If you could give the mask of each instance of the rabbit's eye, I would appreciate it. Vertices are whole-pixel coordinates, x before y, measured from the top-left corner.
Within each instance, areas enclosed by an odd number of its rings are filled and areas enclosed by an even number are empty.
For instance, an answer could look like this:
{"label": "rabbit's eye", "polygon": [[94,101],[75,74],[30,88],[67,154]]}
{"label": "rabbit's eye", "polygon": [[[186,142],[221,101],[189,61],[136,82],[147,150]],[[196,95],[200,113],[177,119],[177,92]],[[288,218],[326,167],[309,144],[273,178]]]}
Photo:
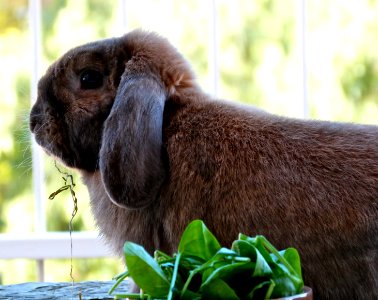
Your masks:
{"label": "rabbit's eye", "polygon": [[80,78],[81,88],[84,89],[96,89],[102,86],[103,84],[103,76],[100,72],[93,70],[85,70],[81,73]]}

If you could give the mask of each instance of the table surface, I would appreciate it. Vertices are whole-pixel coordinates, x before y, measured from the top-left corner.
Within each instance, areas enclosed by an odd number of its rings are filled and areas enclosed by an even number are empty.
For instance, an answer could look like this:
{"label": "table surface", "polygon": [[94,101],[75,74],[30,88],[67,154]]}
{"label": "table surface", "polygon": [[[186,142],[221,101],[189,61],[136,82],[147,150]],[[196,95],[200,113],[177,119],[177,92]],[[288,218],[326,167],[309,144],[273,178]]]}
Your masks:
{"label": "table surface", "polygon": [[[0,300],[16,299],[35,300],[51,300],[60,299],[88,300],[99,299],[97,300],[113,299],[113,297],[108,294],[109,289],[112,287],[115,281],[86,281],[84,282],[78,282],[73,284],[69,282],[56,283],[46,282],[32,282],[9,285],[0,285]],[[123,281],[117,288],[117,293],[124,293],[128,290],[129,284],[127,281]]]}

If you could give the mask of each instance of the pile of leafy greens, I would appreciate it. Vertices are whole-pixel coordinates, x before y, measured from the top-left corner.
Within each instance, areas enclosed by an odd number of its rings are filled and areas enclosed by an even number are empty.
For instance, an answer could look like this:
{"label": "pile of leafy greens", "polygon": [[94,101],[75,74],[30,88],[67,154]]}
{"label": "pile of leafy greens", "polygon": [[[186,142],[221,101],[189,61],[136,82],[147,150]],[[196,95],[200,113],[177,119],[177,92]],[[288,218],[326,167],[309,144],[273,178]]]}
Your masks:
{"label": "pile of leafy greens", "polygon": [[177,253],[173,257],[156,250],[153,258],[142,247],[131,242],[125,242],[124,249],[127,271],[117,276],[116,281],[109,293],[114,293],[115,289],[129,275],[141,289],[140,294],[115,294],[115,299],[125,298],[136,299],[223,299],[231,300],[244,299],[268,299],[294,295],[302,292],[303,286],[299,254],[296,249],[290,248],[279,251],[263,236],[250,237],[240,234],[238,239],[233,242],[231,249],[223,248],[201,220],[195,220],[189,224],[182,236]]}

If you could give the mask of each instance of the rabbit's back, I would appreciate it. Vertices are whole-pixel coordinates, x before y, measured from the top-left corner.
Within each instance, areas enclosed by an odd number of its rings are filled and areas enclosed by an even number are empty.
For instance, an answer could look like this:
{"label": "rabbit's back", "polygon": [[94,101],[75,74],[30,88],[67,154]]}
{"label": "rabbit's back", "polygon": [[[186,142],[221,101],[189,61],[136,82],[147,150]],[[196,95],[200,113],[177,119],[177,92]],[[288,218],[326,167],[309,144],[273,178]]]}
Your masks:
{"label": "rabbit's back", "polygon": [[[351,295],[351,285],[356,297],[378,292],[377,273],[378,223],[378,127],[336,123],[287,119],[256,111],[247,111],[222,102],[199,102],[183,105],[167,101],[166,108],[170,116],[166,117],[165,142],[169,167],[169,176],[162,190],[161,201],[165,213],[163,221],[168,244],[177,246],[179,236],[187,223],[196,218],[202,218],[224,245],[230,245],[240,232],[250,235],[264,234],[281,248],[292,246],[297,247],[302,256],[306,284],[329,292],[333,285],[341,290],[335,294],[342,298]],[[340,284],[340,277],[344,278]]]}

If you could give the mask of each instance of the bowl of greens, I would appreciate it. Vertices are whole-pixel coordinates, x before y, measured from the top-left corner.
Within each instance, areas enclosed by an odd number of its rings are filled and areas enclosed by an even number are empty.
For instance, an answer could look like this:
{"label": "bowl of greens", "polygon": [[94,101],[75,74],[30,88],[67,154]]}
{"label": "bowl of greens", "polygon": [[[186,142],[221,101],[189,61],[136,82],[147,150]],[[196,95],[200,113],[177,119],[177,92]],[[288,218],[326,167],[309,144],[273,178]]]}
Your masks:
{"label": "bowl of greens", "polygon": [[[187,227],[182,235],[177,252],[172,256],[156,250],[153,257],[141,246],[127,241],[124,246],[124,251],[127,270],[121,274],[115,277],[116,282],[109,292],[116,299],[126,298],[133,299],[225,299],[229,300],[280,299],[312,299],[312,292],[310,288],[304,286],[301,271],[300,257],[296,248],[289,248],[279,251],[263,236],[250,237],[240,233],[230,249],[221,246],[218,241],[201,220],[194,220]],[[117,294],[116,288],[126,277],[131,277],[141,290],[141,293]]]}

